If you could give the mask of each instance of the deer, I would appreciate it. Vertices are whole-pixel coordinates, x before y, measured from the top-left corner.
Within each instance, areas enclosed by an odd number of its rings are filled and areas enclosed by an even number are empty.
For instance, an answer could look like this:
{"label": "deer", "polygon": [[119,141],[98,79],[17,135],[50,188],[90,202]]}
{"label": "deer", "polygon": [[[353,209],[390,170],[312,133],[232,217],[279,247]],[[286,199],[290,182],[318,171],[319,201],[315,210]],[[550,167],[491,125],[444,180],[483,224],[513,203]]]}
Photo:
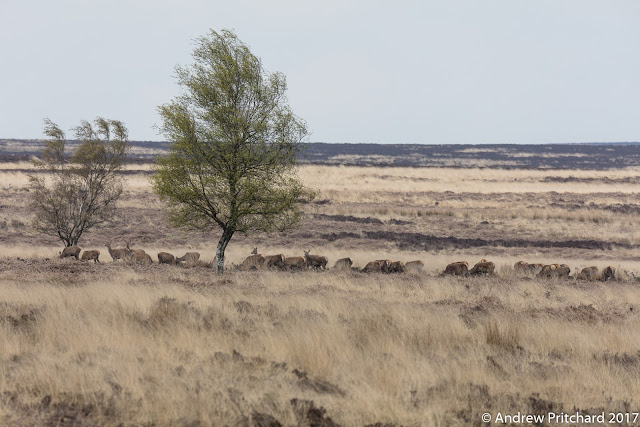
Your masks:
{"label": "deer", "polygon": [[475,264],[473,268],[469,271],[469,275],[473,276],[476,275],[484,275],[495,276],[495,265],[493,262],[489,262],[483,259]]}
{"label": "deer", "polygon": [[176,258],[175,261],[176,264],[180,264],[183,262],[186,264],[191,264],[195,265],[199,259],[201,255],[197,252],[187,252],[186,254],[181,257]]}
{"label": "deer", "polygon": [[307,267],[310,267],[314,269],[325,269],[328,262],[328,259],[324,256],[314,255],[310,255],[310,250],[308,251],[304,251]]}
{"label": "deer", "polygon": [[125,258],[125,259],[133,262],[139,264],[152,264],[153,262],[150,256],[144,250],[140,249],[130,249],[130,241],[127,241],[126,245],[126,249],[128,253]]}
{"label": "deer", "polygon": [[79,260],[79,256],[81,249],[80,247],[76,246],[68,246],[70,247],[65,247],[61,253],[60,251],[60,255],[59,258],[74,257],[78,260]]}
{"label": "deer", "polygon": [[405,264],[401,261],[393,261],[389,266],[389,273],[403,273],[405,270]]}
{"label": "deer", "polygon": [[447,265],[444,271],[441,275],[468,276],[469,272],[468,271],[468,264],[465,260],[460,262],[455,262]]}
{"label": "deer", "polygon": [[352,264],[353,266],[353,261],[348,257],[344,258],[343,258],[336,261],[333,267],[333,269],[344,270],[351,270]]}
{"label": "deer", "polygon": [[262,267],[265,260],[264,256],[258,253],[258,247],[253,247],[255,248],[251,251],[251,255],[246,258],[242,263],[240,267],[244,270],[256,270]]}
{"label": "deer", "polygon": [[131,254],[131,250],[129,248],[129,242],[127,242],[127,248],[118,248],[112,249],[110,243],[106,244],[106,246],[111,257],[114,262],[121,260],[125,261],[130,255]]}
{"label": "deer", "polygon": [[391,265],[391,261],[387,259],[388,260],[380,260],[372,261],[366,264],[366,266],[361,271],[365,273],[374,272],[388,273]]}
{"label": "deer", "polygon": [[169,253],[165,252],[161,252],[157,254],[159,264],[168,264],[172,265],[176,263],[175,258],[176,260],[175,256]]}
{"label": "deer", "polygon": [[94,264],[100,262],[98,258],[99,258],[100,252],[99,250],[85,250],[82,255],[81,260],[82,261],[88,261],[93,260]]}
{"label": "deer", "polygon": [[276,255],[268,255],[264,256],[264,260],[262,266],[268,269],[274,268],[283,269],[285,265],[286,258],[284,254],[278,254]]}

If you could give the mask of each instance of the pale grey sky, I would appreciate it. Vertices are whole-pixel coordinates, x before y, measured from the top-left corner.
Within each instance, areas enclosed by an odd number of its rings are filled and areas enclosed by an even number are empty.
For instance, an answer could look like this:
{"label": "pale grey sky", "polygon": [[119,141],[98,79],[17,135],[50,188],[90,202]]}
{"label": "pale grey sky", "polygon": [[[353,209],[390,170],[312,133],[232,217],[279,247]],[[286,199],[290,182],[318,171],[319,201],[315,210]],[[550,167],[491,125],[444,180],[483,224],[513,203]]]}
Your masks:
{"label": "pale grey sky", "polygon": [[271,71],[281,71],[287,76],[289,101],[295,113],[308,121],[311,142],[444,143],[542,143],[640,141],[640,0],[399,0],[395,1],[355,0],[239,0],[0,0],[0,138],[42,138],[42,119],[47,116],[66,130],[97,115],[124,121],[133,140],[163,140],[152,125],[161,123],[156,108],[180,92],[173,77],[175,64],[190,64],[193,39],[215,29],[232,28]]}

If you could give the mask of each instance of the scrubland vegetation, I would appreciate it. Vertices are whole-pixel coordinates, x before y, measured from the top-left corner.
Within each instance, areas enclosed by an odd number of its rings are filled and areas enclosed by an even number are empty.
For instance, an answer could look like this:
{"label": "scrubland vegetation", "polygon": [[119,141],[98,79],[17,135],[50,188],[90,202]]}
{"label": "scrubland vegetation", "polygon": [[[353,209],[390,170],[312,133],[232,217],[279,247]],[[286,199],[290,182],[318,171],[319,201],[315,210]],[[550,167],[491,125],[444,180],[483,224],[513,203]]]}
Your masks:
{"label": "scrubland vegetation", "polygon": [[[483,412],[638,411],[640,353],[638,263],[640,236],[637,169],[607,171],[377,168],[303,166],[299,174],[319,194],[314,204],[307,206],[302,228],[290,232],[234,237],[227,251],[228,264],[239,264],[256,245],[265,254],[303,255],[303,249],[329,257],[329,265],[348,255],[360,268],[373,259],[424,260],[425,272],[391,275],[331,271],[230,271],[221,277],[207,267],[183,268],[167,265],[140,266],[111,262],[105,244],[122,247],[127,239],[153,256],[162,250],[178,255],[196,249],[207,263],[212,260],[218,236],[173,229],[166,224],[161,204],[149,189],[147,166],[130,166],[117,221],[83,235],[82,248],[101,250],[100,265],[55,258],[61,248],[54,237],[38,235],[29,227],[28,193],[23,190],[27,165],[3,164],[0,179],[0,423],[6,425],[272,425],[371,425],[480,425]],[[572,268],[612,265],[625,272],[624,280],[605,282],[520,278],[512,274],[512,265],[517,261],[567,264]],[[437,277],[449,262],[467,260],[471,265],[483,257],[496,263],[498,277]]]}

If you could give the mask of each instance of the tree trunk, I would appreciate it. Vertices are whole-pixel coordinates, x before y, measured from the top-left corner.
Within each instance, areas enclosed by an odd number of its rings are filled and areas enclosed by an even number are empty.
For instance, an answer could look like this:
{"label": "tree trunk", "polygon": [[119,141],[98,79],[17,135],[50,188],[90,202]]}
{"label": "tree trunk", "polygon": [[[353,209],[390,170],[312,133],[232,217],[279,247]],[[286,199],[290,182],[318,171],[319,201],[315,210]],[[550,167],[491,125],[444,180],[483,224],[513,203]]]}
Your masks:
{"label": "tree trunk", "polygon": [[224,230],[222,235],[218,243],[217,247],[215,260],[216,266],[216,274],[224,274],[224,254],[227,246],[233,234],[233,231]]}

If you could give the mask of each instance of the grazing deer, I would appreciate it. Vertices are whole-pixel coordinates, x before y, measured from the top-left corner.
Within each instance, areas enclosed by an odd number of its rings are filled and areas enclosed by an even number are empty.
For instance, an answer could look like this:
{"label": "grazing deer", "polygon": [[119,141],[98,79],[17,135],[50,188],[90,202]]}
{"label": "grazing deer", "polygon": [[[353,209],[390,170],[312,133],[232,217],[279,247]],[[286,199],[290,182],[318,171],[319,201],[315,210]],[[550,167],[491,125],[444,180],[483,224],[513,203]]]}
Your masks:
{"label": "grazing deer", "polygon": [[70,247],[65,247],[61,253],[60,254],[59,258],[74,257],[78,260],[79,260],[79,256],[81,249],[80,247],[76,246],[68,246]]}
{"label": "grazing deer", "polygon": [[82,255],[81,260],[82,261],[86,261],[93,260],[95,264],[100,262],[98,258],[99,258],[100,252],[99,250],[85,250]]}
{"label": "grazing deer", "polygon": [[353,264],[352,260],[348,257],[344,258],[343,258],[336,261],[333,267],[333,269],[344,270],[351,270],[351,268]]}
{"label": "grazing deer", "polygon": [[514,264],[514,272],[517,274],[524,274],[528,276],[531,275],[536,275],[543,269],[543,264],[530,264],[523,261],[519,261]]}
{"label": "grazing deer", "polygon": [[314,269],[326,269],[326,264],[328,263],[328,259],[324,256],[316,255],[310,255],[310,250],[308,251],[304,251],[307,267],[310,267]]}
{"label": "grazing deer", "polygon": [[159,263],[160,264],[171,264],[169,265],[175,264],[175,256],[169,253],[165,252],[161,252],[157,255]]}
{"label": "grazing deer", "polygon": [[285,262],[286,258],[284,254],[278,254],[276,255],[268,255],[264,256],[263,267],[269,269],[275,268],[282,269],[285,267]]}
{"label": "grazing deer", "polygon": [[131,261],[137,264],[152,264],[153,262],[152,258],[145,251],[141,249],[130,249],[130,241],[127,241],[126,246],[127,251],[129,251],[127,256],[125,258],[126,260]]}
{"label": "grazing deer", "polygon": [[117,260],[121,260],[125,261],[130,255],[131,251],[128,246],[129,246],[129,242],[127,242],[127,248],[118,248],[112,249],[110,244],[109,242],[106,246],[110,255],[111,256],[113,261],[116,262]]}
{"label": "grazing deer", "polygon": [[442,275],[468,276],[468,264],[465,260],[461,262],[455,262],[447,265]]}
{"label": "grazing deer", "polygon": [[175,259],[176,264],[179,264],[183,262],[188,265],[189,264],[195,265],[199,259],[201,255],[197,252],[187,252],[186,254],[181,257],[179,257]]}
{"label": "grazing deer", "polygon": [[143,250],[133,250],[130,255],[129,258],[131,260],[135,263],[137,264],[141,264],[145,265],[149,264],[153,264],[153,261],[151,257]]}

